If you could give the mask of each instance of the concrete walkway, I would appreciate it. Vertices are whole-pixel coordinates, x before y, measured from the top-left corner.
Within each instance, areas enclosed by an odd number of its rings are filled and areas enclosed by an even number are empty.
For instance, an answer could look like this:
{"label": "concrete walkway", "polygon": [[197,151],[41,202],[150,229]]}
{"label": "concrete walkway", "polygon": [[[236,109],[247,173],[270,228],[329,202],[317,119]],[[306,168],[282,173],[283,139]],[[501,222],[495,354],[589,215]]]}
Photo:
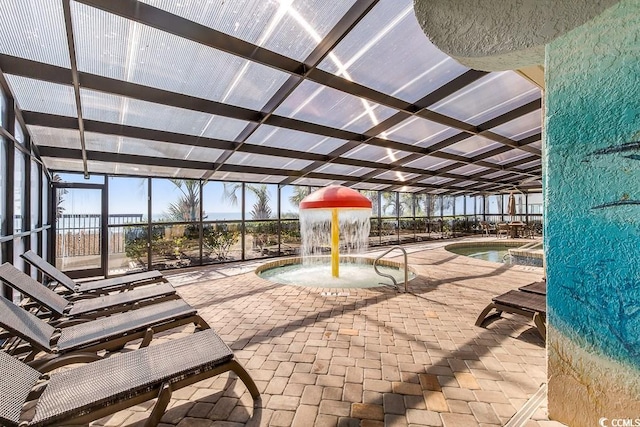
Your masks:
{"label": "concrete walkway", "polygon": [[[257,383],[263,397],[255,408],[244,384],[227,374],[176,391],[162,422],[167,425],[188,426],[415,426],[503,426],[539,391],[546,380],[546,355],[543,341],[527,319],[515,315],[494,322],[485,329],[473,326],[478,313],[498,294],[541,279],[543,269],[486,262],[446,252],[441,242],[409,246],[409,263],[419,276],[409,284],[410,294],[382,288],[362,289],[315,289],[269,283],[252,273],[258,262],[210,267],[166,273],[182,297],[190,303],[230,346]],[[98,425],[131,425],[146,420],[151,404],[145,404],[101,420]],[[544,398],[541,405],[532,405],[532,416],[515,425],[548,427],[562,424],[547,421]],[[155,338],[156,342],[191,333],[192,328]]]}

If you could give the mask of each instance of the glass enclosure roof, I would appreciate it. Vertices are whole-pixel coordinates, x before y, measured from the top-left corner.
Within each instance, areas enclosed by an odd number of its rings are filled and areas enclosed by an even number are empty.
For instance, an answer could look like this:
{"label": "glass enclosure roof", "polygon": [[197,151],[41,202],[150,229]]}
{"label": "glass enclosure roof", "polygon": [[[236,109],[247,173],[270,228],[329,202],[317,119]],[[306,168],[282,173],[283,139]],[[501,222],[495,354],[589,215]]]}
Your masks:
{"label": "glass enclosure roof", "polygon": [[381,190],[439,194],[472,194],[532,188],[541,180],[541,90],[515,71],[488,73],[468,69],[437,49],[426,37],[415,19],[412,0],[373,0],[329,2],[321,0],[237,0],[225,2],[153,0],[118,2],[106,0],[70,0],[68,9],[58,0],[0,1],[0,83],[12,94],[37,153],[50,170],[137,176],[150,176],[315,186],[341,184],[362,190]]}
{"label": "glass enclosure roof", "polygon": [[267,125],[261,125],[245,142],[249,144],[261,145],[276,148],[304,151],[310,153],[322,154],[326,155],[343,146],[347,141],[315,134]]}
{"label": "glass enclosure roof", "polygon": [[281,2],[264,0],[215,2],[201,0],[197,1],[177,2],[173,0],[143,0],[143,2],[232,36],[300,61],[304,60],[352,5],[355,0],[334,2],[328,2],[324,0],[308,0],[292,2],[286,1]]}
{"label": "glass enclosure roof", "polygon": [[416,145],[425,148],[451,137],[459,133],[459,131],[453,128],[428,120],[418,117],[411,117],[388,130],[383,132],[379,135],[381,138],[394,140],[399,142],[403,142],[412,145]]}
{"label": "glass enclosure roof", "polygon": [[[413,13],[413,2],[409,0],[381,0],[373,9],[345,38],[319,66],[319,68],[409,102],[414,102],[424,95],[436,89],[468,70],[440,51],[424,37],[415,37],[422,32]],[[380,72],[380,57],[394,65],[384,69],[384,73]]]}
{"label": "glass enclosure roof", "polygon": [[73,87],[72,86],[53,83],[45,81],[11,75],[4,75],[15,93],[20,94],[19,107],[23,110],[72,117],[77,117],[77,110]]}
{"label": "glass enclosure roof", "polygon": [[90,90],[80,89],[81,101],[83,108],[83,119],[92,120],[131,126],[217,139],[234,140],[249,122],[171,106]]}
{"label": "glass enclosure roof", "polygon": [[361,98],[313,82],[305,81],[287,98],[275,112],[280,115],[345,130],[362,133],[378,124],[392,115],[397,111]]}

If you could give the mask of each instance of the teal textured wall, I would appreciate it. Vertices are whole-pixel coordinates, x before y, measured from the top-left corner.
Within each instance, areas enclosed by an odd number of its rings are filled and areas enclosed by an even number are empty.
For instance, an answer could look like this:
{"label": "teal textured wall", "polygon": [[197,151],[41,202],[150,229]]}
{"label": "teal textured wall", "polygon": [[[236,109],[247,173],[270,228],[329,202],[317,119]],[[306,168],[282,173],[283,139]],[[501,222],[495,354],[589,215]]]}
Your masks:
{"label": "teal textured wall", "polygon": [[[550,396],[565,401],[549,403],[551,412],[561,413],[560,405],[570,405],[575,396],[553,393],[553,375],[562,374],[589,390],[609,375],[606,371],[616,364],[629,371],[621,400],[637,398],[640,367],[640,0],[623,0],[592,21],[568,33],[550,44],[546,52],[546,89],[545,242],[547,267],[549,324],[551,328],[549,371]],[[586,397],[602,413],[608,406],[592,393]]]}
{"label": "teal textured wall", "polygon": [[547,156],[546,229],[550,316],[556,328],[567,334],[577,333],[588,344],[615,358],[631,362],[640,368],[640,14],[637,0],[621,3],[595,22],[578,28],[549,46],[547,60]]}

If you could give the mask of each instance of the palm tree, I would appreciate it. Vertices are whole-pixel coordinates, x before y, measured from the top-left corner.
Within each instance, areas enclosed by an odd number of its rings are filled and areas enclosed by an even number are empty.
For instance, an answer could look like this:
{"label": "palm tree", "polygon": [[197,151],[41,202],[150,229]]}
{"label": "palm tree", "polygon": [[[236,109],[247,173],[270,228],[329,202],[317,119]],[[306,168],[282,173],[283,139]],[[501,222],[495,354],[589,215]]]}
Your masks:
{"label": "palm tree", "polygon": [[200,194],[199,181],[195,180],[171,179],[169,180],[181,191],[182,195],[175,203],[171,203],[168,208],[168,214],[170,219],[177,221],[195,221],[199,218],[200,202]]}
{"label": "palm tree", "polygon": [[391,215],[394,216],[398,215],[402,217],[403,209],[402,203],[398,203],[398,199],[395,192],[383,192],[382,195],[383,199],[383,203],[382,208],[383,214],[388,210],[386,209],[391,208]]}
{"label": "palm tree", "polygon": [[422,194],[418,195],[416,195],[415,200],[415,216],[418,217],[422,217],[427,216],[426,213],[425,204],[426,206],[425,198],[429,196]]}
{"label": "palm tree", "polygon": [[404,216],[406,215],[413,216],[413,208],[414,198],[412,193],[400,193],[400,211],[399,216]]}
{"label": "palm tree", "polygon": [[292,205],[298,207],[300,203],[306,196],[310,194],[310,189],[309,187],[301,186],[294,186],[292,195],[289,197],[289,201],[290,201]]}
{"label": "palm tree", "polygon": [[453,203],[453,197],[440,196],[429,194],[423,199],[424,203],[424,212],[429,218],[434,216],[439,217],[441,212],[441,206],[443,210],[449,209]]}
{"label": "palm tree", "polygon": [[378,213],[378,201],[379,203],[378,195],[378,191],[372,190],[364,190],[360,193],[372,202],[372,215],[376,217],[377,217]]}
{"label": "palm tree", "polygon": [[252,208],[251,213],[252,219],[268,219],[272,217],[272,211],[269,205],[269,196],[266,185],[263,185],[256,194],[257,200],[254,204]]}
{"label": "palm tree", "polygon": [[[245,188],[253,193],[257,199],[252,208],[251,213],[252,219],[257,220],[268,219],[272,218],[272,211],[269,205],[270,195],[266,184],[245,184]],[[224,189],[223,198],[229,201],[234,206],[238,204],[238,197],[237,193],[240,188],[242,188],[242,183],[223,183]]]}
{"label": "palm tree", "polygon": [[[68,190],[64,188],[58,188],[55,192],[56,217],[60,217],[63,215],[65,208],[61,205],[65,202],[63,196],[68,193]],[[55,172],[52,177],[52,182],[62,182],[62,179],[60,175]]]}

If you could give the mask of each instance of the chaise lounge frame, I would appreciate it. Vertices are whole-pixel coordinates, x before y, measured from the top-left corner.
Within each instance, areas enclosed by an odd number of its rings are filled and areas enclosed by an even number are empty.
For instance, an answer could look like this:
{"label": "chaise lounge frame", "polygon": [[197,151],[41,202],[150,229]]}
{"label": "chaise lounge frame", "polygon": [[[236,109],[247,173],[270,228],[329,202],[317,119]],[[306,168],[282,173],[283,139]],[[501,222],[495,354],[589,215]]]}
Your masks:
{"label": "chaise lounge frame", "polygon": [[[0,326],[8,332],[8,336],[2,336],[5,340],[3,348],[24,355],[24,361],[40,371],[48,371],[67,364],[101,359],[97,353],[104,350],[108,352],[118,350],[131,341],[142,339],[141,348],[149,345],[155,333],[175,328],[191,323],[195,324],[196,329],[209,329],[209,325],[198,315],[195,309],[182,300],[172,300],[130,311],[72,325],[62,328],[55,328],[36,316],[0,296]],[[26,341],[28,347],[15,343],[20,340]],[[47,353],[36,358],[42,352]]]}
{"label": "chaise lounge frame", "polygon": [[232,351],[213,330],[206,330],[192,335],[127,353],[117,355],[78,367],[44,376],[29,366],[5,353],[0,352],[0,393],[3,397],[0,407],[0,424],[15,427],[80,424],[84,424],[152,399],[158,398],[145,426],[157,426],[170,400],[172,391],[228,371],[234,372],[246,386],[256,403],[260,395],[255,383],[248,373],[235,359]]}
{"label": "chaise lounge frame", "polygon": [[78,283],[32,251],[30,250],[20,255],[23,259],[40,271],[47,277],[52,280],[54,286],[59,284],[71,292],[78,294],[84,294],[89,293],[102,294],[117,291],[130,289],[134,287],[159,282],[167,281],[165,277],[160,272],[155,270],[131,274],[123,276]]}
{"label": "chaise lounge frame", "polygon": [[[481,312],[474,324],[479,327],[483,327],[487,324],[501,317],[502,313],[510,313],[522,315],[532,320],[542,338],[546,341],[546,296],[538,293],[528,292],[520,290],[511,290],[492,299],[492,302]],[[495,310],[495,313],[489,314],[489,313]]]}
{"label": "chaise lounge frame", "polygon": [[92,319],[138,308],[148,305],[179,298],[174,287],[169,283],[160,283],[152,286],[140,287],[125,292],[103,295],[92,298],[70,301],[68,296],[63,296],[44,286],[9,263],[0,265],[0,280],[29,298],[30,302],[27,306],[35,305],[44,310],[46,315],[50,317],[50,322],[77,318]]}

